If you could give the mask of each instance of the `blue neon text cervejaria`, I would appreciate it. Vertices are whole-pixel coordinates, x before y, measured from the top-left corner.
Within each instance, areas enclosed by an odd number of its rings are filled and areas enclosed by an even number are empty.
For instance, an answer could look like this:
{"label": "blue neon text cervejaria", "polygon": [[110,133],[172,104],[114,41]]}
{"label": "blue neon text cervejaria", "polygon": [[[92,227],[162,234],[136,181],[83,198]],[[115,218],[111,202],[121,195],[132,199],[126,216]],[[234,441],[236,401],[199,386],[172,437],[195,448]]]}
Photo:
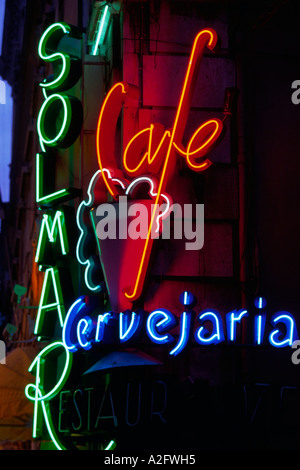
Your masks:
{"label": "blue neon text cervejaria", "polygon": [[[138,339],[143,333],[153,343],[159,345],[170,345],[169,355],[177,356],[188,346],[192,338],[200,345],[215,345],[223,342],[236,343],[240,340],[243,321],[246,328],[251,320],[253,327],[252,340],[254,345],[261,345],[266,338],[271,346],[278,348],[289,346],[298,338],[297,330],[294,318],[289,312],[281,311],[273,315],[270,320],[270,332],[266,334],[266,313],[259,305],[256,312],[250,312],[246,309],[235,310],[225,314],[225,322],[219,312],[213,309],[205,309],[196,316],[189,303],[184,303],[188,293],[183,293],[180,297],[185,308],[179,319],[167,309],[159,308],[149,313],[142,311],[133,312],[127,311],[119,313],[108,312],[96,315],[91,314],[90,307],[86,305],[84,296],[76,300],[71,306],[67,314],[63,327],[63,341],[66,347],[73,352],[79,349],[90,349],[93,344],[100,343],[114,342],[116,337],[119,344],[127,346]],[[105,336],[109,325],[116,332],[111,341]],[[226,326],[226,335],[224,323]]]}

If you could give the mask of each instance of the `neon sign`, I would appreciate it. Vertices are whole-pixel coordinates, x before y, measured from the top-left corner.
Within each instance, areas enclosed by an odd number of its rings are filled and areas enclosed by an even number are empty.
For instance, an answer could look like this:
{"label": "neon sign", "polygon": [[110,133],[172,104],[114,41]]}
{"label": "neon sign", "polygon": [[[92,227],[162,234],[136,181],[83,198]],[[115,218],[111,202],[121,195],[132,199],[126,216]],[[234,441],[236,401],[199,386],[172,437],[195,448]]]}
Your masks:
{"label": "neon sign", "polygon": [[[123,166],[126,173],[132,177],[137,177],[143,173],[152,174],[151,178],[157,180],[154,204],[155,209],[152,214],[147,236],[144,242],[141,252],[135,258],[137,263],[131,264],[131,270],[134,274],[130,285],[121,286],[124,291],[124,298],[131,302],[137,300],[141,295],[153,243],[152,228],[158,223],[159,207],[162,202],[162,198],[170,198],[166,192],[169,181],[172,177],[176,163],[176,154],[182,156],[190,169],[200,172],[204,171],[211,165],[211,161],[206,158],[207,154],[220,139],[223,131],[223,122],[217,118],[206,121],[193,134],[185,149],[182,144],[182,140],[197,77],[205,47],[213,51],[217,42],[217,33],[211,29],[203,29],[195,38],[190,57],[172,129],[164,131],[161,125],[156,123],[140,131],[132,137],[125,148],[123,156]],[[112,171],[116,176],[124,178],[117,165],[117,161],[114,151],[115,129],[118,118],[123,105],[129,99],[137,98],[136,88],[121,82],[113,86],[107,95],[100,111],[97,127],[96,144],[99,167],[102,173],[102,177],[109,193],[117,201],[119,192],[113,183],[112,179],[107,177],[104,170]],[[142,150],[146,147],[146,151]]]}
{"label": "neon sign", "polygon": [[[95,281],[94,276],[97,264],[94,258],[85,254],[85,240],[95,230],[92,213],[90,218],[92,230],[86,224],[85,211],[91,211],[98,205],[107,202],[107,193],[120,205],[123,194],[134,198],[139,185],[148,185],[148,195],[155,208],[151,215],[147,236],[140,246],[136,264],[131,257],[131,272],[130,281],[123,292],[117,284],[117,290],[122,298],[119,302],[130,306],[141,294],[154,239],[151,234],[159,233],[173,201],[168,193],[168,184],[174,173],[177,155],[183,158],[190,170],[203,172],[212,164],[206,155],[220,139],[223,131],[223,122],[215,117],[201,124],[184,147],[182,141],[197,76],[205,47],[213,51],[218,40],[215,31],[211,29],[202,30],[195,38],[172,127],[166,131],[159,123],[153,123],[136,133],[125,146],[122,161],[124,173],[118,168],[114,149],[116,126],[123,105],[130,99],[138,99],[137,88],[123,82],[115,84],[107,94],[100,111],[96,132],[96,148],[99,168],[90,181],[86,199],[79,204],[76,220],[80,232],[76,248],[77,262],[84,266],[84,278],[87,289],[97,295],[93,297],[81,295],[75,300],[64,299],[57,257],[63,262],[70,254],[65,214],[60,205],[77,194],[72,188],[57,189],[48,185],[47,169],[55,157],[56,151],[72,145],[78,135],[82,121],[82,110],[80,100],[66,93],[79,80],[81,73],[81,63],[77,58],[58,50],[61,39],[67,37],[80,38],[80,34],[72,27],[63,23],[55,23],[46,30],[39,43],[38,52],[41,59],[53,65],[54,73],[40,84],[44,98],[37,120],[37,129],[41,150],[36,156],[36,201],[44,211],[36,251],[35,261],[45,273],[34,332],[41,339],[55,339],[41,350],[29,368],[36,376],[35,383],[26,387],[25,394],[34,404],[33,437],[41,436],[43,422],[56,449],[67,449],[66,445],[61,442],[52,420],[50,402],[65,388],[76,353],[114,344],[121,349],[146,340],[148,345],[169,347],[169,357],[176,357],[185,352],[193,341],[201,347],[213,347],[220,344],[239,344],[239,329],[248,320],[253,327],[252,340],[258,346],[266,341],[267,324],[265,310],[266,304],[263,298],[259,298],[255,305],[257,311],[254,316],[247,309],[234,310],[223,316],[215,309],[204,309],[197,316],[194,311],[195,299],[192,293],[184,291],[179,298],[183,308],[179,320],[169,309],[157,308],[151,312],[128,308],[106,311],[103,304],[100,310],[95,307],[98,297],[103,290],[103,285]],[[268,334],[269,345],[275,348],[291,346],[298,336],[294,317],[288,312],[277,312],[271,319],[272,330]],[[104,268],[104,273],[109,296],[111,284]],[[115,440],[108,440],[106,450],[115,447]],[[165,212],[159,213],[161,203],[165,203]],[[53,247],[57,246],[57,254],[53,256]]]}
{"label": "neon sign", "polygon": [[105,5],[104,9],[101,11],[99,21],[99,25],[98,29],[95,43],[93,47],[92,55],[96,55],[98,50],[99,45],[103,44],[106,33],[108,27],[110,15],[109,6]]}
{"label": "neon sign", "polygon": [[54,23],[44,32],[39,43],[38,49],[38,53],[41,59],[52,64],[54,71],[54,78],[49,78],[40,83],[45,100],[40,109],[37,120],[37,129],[40,145],[42,152],[36,155],[36,202],[42,206],[52,205],[54,202],[58,203],[71,197],[74,192],[71,188],[66,188],[58,190],[53,190],[46,189],[45,178],[46,169],[55,157],[53,150],[59,148],[66,148],[74,143],[80,131],[82,123],[83,115],[81,102],[76,98],[60,91],[67,91],[76,84],[81,75],[81,61],[77,58],[69,54],[60,52],[52,52],[57,50],[59,43],[61,39],[68,36],[79,40],[82,37],[76,29],[64,23]]}
{"label": "neon sign", "polygon": [[[41,59],[53,65],[54,75],[48,78],[40,85],[43,91],[44,101],[39,112],[37,122],[37,130],[42,151],[36,155],[36,202],[44,209],[48,206],[48,211],[43,216],[37,246],[35,260],[45,273],[34,332],[40,338],[53,338],[55,334],[55,327],[57,323],[62,330],[65,319],[65,302],[63,296],[60,277],[56,259],[49,255],[49,247],[58,246],[62,257],[66,256],[69,252],[69,245],[64,212],[60,209],[52,209],[51,205],[60,203],[74,196],[74,190],[67,188],[57,190],[48,185],[47,170],[53,162],[56,150],[70,146],[78,136],[82,122],[82,108],[81,103],[77,98],[61,92],[69,89],[79,80],[81,73],[81,61],[69,54],[56,51],[61,40],[64,36],[80,39],[81,35],[73,28],[63,23],[55,23],[46,30],[39,43],[38,52]],[[42,349],[31,364],[29,371],[36,374],[36,383],[27,385],[25,392],[28,399],[34,402],[33,438],[41,435],[43,419],[50,437],[56,448],[61,449],[67,448],[59,441],[51,416],[50,402],[59,392],[67,381],[72,365],[72,355],[63,342],[55,340]],[[54,368],[55,374],[50,385],[49,368],[51,362]],[[78,114],[74,120],[74,110]]]}
{"label": "neon sign", "polygon": [[[85,306],[83,298],[79,298],[74,302],[67,315],[63,328],[63,342],[70,351],[74,351],[79,347],[86,349],[90,349],[94,343],[107,343],[107,337],[105,337],[105,330],[108,323],[115,329],[116,335],[112,338],[118,337],[118,344],[125,346],[128,341],[137,343],[143,335],[142,327],[144,327],[144,334],[153,343],[157,345],[176,345],[170,349],[169,354],[174,357],[180,354],[191,341],[192,335],[195,342],[203,346],[215,345],[225,342],[227,337],[227,344],[240,344],[237,331],[242,322],[249,325],[246,320],[250,315],[247,309],[234,310],[225,315],[225,329],[223,319],[220,313],[213,309],[205,309],[198,314],[196,322],[194,319],[195,313],[188,305],[181,315],[179,322],[179,331],[177,344],[175,340],[175,335],[170,333],[178,324],[178,318],[168,310],[163,308],[158,308],[149,313],[141,311],[135,312],[123,312],[119,314],[112,312],[101,314],[96,318],[86,317],[89,308]],[[274,329],[269,332],[268,339],[270,345],[277,348],[281,348],[292,345],[298,338],[297,330],[294,317],[288,312],[279,311],[270,319],[270,324]],[[262,325],[259,320],[262,315],[254,314],[252,321],[254,325],[252,336],[252,344],[259,345],[265,341],[265,332],[266,324],[257,330],[257,325]],[[184,292],[180,298],[193,295],[188,292]],[[80,326],[84,318],[85,328],[81,330]],[[101,336],[99,334],[101,324]]]}

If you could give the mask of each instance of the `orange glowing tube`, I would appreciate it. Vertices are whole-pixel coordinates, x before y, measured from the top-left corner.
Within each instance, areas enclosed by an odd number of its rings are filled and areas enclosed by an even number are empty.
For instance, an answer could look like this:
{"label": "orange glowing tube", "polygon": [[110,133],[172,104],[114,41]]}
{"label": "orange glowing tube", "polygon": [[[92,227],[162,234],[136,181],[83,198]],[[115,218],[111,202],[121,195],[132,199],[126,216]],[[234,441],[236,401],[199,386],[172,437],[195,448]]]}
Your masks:
{"label": "orange glowing tube", "polygon": [[[170,137],[170,131],[165,131],[161,138],[161,134],[163,127],[159,123],[149,125],[151,126],[142,130],[137,133],[133,137],[128,143],[124,151],[123,158],[123,162],[124,168],[127,173],[136,175],[140,174],[147,169],[152,173],[157,173],[162,165],[162,160],[163,152],[166,151],[166,146]],[[148,150],[142,154],[143,150],[147,145],[148,141]]]}
{"label": "orange glowing tube", "polygon": [[[188,166],[195,171],[202,171],[208,168],[212,164],[210,160],[206,158],[203,162],[203,158],[212,149],[219,139],[221,135],[223,130],[223,125],[221,120],[215,118],[207,121],[198,128],[191,137],[186,149],[185,151],[181,146],[179,146],[174,142],[173,144],[177,152],[185,158]],[[202,158],[201,163],[196,160],[201,158]],[[196,147],[198,140],[199,142],[198,146]],[[193,150],[194,146],[196,148]]]}
{"label": "orange glowing tube", "polygon": [[[117,170],[119,166],[115,154],[115,137],[117,121],[123,105],[128,95],[134,95],[133,91],[136,88],[122,82],[118,82],[111,88],[106,97],[101,108],[99,115],[96,132],[96,145],[97,157],[100,170],[109,169],[116,176],[123,177],[121,170]],[[114,199],[117,199],[118,194],[111,180],[108,179],[105,172],[103,172],[103,179],[109,192]]]}

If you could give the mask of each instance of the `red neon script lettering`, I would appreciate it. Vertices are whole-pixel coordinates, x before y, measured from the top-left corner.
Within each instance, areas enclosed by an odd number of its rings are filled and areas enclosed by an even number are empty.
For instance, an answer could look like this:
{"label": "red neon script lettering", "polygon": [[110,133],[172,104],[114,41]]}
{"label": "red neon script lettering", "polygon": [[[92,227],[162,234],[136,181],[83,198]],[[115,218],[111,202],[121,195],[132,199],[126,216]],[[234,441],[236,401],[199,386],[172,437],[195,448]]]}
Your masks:
{"label": "red neon script lettering", "polygon": [[[155,209],[152,214],[148,234],[140,260],[137,260],[138,266],[135,284],[126,290],[124,294],[128,300],[134,301],[140,296],[142,289],[153,242],[151,235],[152,227],[158,216],[158,211],[161,195],[165,192],[168,182],[174,171],[176,154],[181,155],[186,161],[188,167],[195,171],[204,171],[211,165],[211,161],[205,157],[221,137],[223,129],[223,122],[216,118],[206,121],[195,131],[185,149],[182,143],[183,136],[198,74],[205,47],[213,51],[217,43],[217,33],[212,29],[204,29],[198,33],[194,41],[173,125],[170,130],[166,130],[158,123],[153,124],[134,135],[125,148],[123,155],[123,166],[127,174],[134,177],[143,173],[157,175],[158,181],[157,193],[155,201]],[[124,83],[117,83],[109,92],[100,111],[97,127],[97,135],[96,139],[97,155],[100,169],[107,168],[115,172],[118,167],[114,151],[114,143],[116,123],[123,104],[127,99],[133,97],[135,89]],[[104,180],[110,194],[116,199],[117,195],[108,180]]]}

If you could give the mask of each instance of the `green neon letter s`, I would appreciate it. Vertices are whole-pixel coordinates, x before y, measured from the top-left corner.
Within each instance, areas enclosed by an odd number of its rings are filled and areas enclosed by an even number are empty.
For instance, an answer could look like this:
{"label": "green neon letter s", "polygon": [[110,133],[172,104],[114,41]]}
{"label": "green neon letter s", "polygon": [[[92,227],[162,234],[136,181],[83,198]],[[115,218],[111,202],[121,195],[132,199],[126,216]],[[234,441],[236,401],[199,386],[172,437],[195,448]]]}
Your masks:
{"label": "green neon letter s", "polygon": [[45,81],[39,85],[46,90],[51,90],[62,91],[70,88],[79,80],[81,73],[81,61],[77,58],[70,55],[64,52],[58,52],[57,49],[61,40],[65,35],[74,38],[78,38],[80,37],[74,29],[74,28],[65,23],[54,23],[45,31],[40,40],[38,48],[38,54],[44,61],[52,63],[54,71],[54,77],[45,80]]}

